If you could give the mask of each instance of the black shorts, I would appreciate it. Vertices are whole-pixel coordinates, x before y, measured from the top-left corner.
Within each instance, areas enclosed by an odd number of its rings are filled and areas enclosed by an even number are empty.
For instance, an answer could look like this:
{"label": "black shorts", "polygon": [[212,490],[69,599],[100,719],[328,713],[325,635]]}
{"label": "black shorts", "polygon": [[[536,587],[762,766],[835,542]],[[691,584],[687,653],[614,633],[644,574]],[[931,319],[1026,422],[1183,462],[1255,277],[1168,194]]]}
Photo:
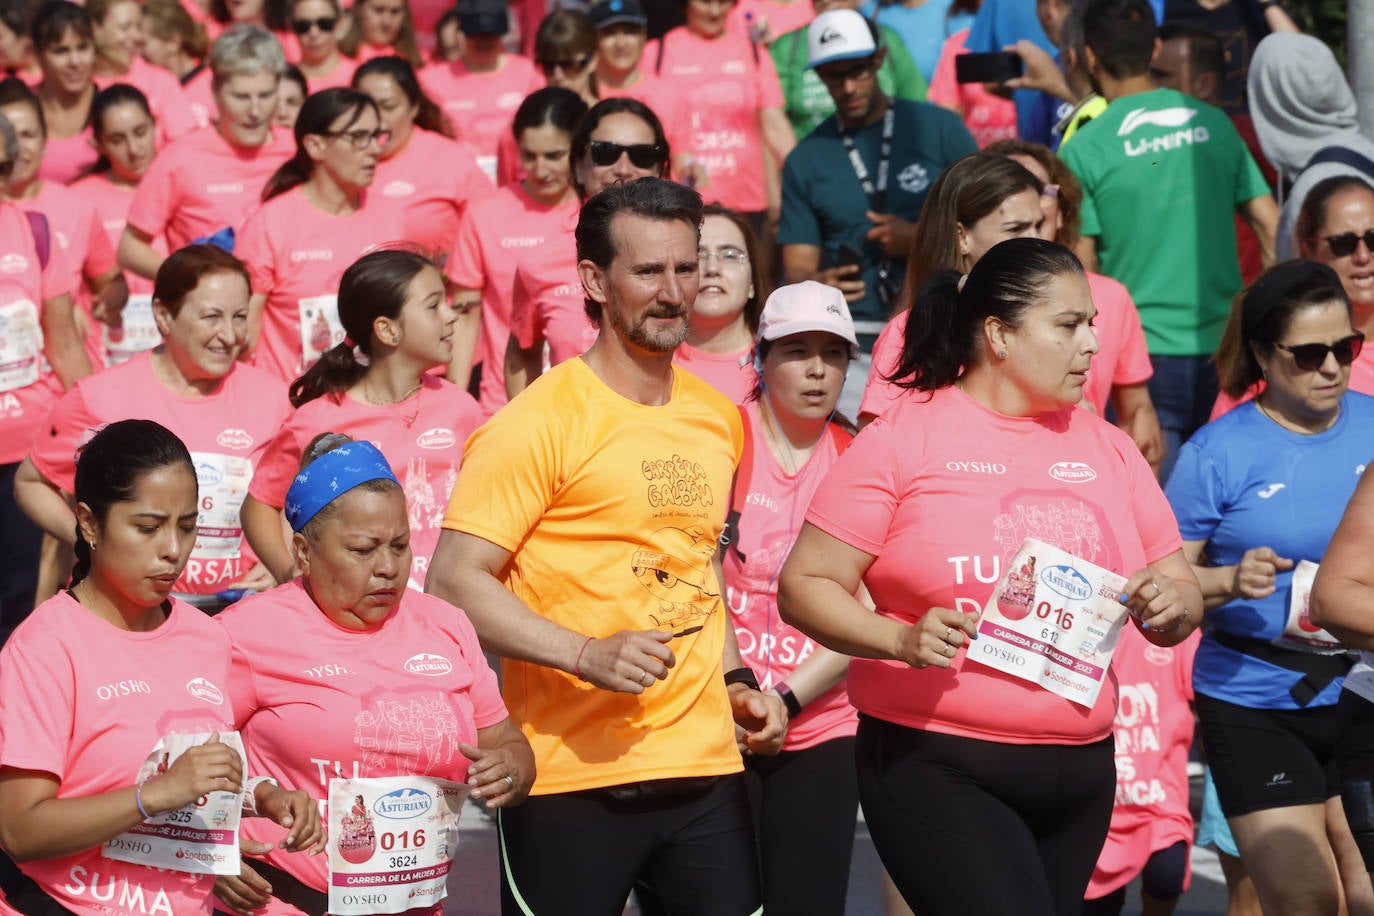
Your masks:
{"label": "black shorts", "polygon": [[1298,709],[1256,709],[1197,694],[1196,703],[1205,755],[1211,770],[1223,812],[1229,818],[1267,809],[1321,803],[1341,793],[1335,752],[1347,715],[1338,705]]}

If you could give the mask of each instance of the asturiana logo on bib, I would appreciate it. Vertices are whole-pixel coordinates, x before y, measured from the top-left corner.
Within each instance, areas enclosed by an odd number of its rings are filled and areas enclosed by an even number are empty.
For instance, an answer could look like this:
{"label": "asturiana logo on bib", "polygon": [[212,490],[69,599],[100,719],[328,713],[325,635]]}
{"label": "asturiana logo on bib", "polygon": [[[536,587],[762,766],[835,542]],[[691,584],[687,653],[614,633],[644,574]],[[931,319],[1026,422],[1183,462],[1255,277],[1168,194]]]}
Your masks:
{"label": "asturiana logo on bib", "polygon": [[189,681],[185,688],[194,698],[216,705],[222,705],[224,701],[223,692],[214,684],[201,676]]}
{"label": "asturiana logo on bib", "polygon": [[201,487],[214,487],[222,481],[224,476],[222,471],[211,463],[205,462],[201,462],[197,464],[195,469],[198,483]]}
{"label": "asturiana logo on bib", "polygon": [[217,444],[223,447],[239,450],[251,448],[254,443],[252,436],[246,430],[235,428],[230,428],[222,431],[217,437]]}
{"label": "asturiana logo on bib", "polygon": [[1084,576],[1072,567],[1064,565],[1056,565],[1046,568],[1041,574],[1041,581],[1048,587],[1065,598],[1076,600],[1084,600],[1090,597],[1093,592],[1092,586]]}
{"label": "asturiana logo on bib", "polygon": [[415,788],[406,787],[383,795],[373,805],[374,812],[379,816],[391,819],[408,819],[426,814],[432,806],[432,800],[429,793]]}
{"label": "asturiana logo on bib", "polygon": [[1084,483],[1096,479],[1098,473],[1087,464],[1081,462],[1061,461],[1052,465],[1048,470],[1049,475],[1053,478],[1062,482],[1073,483]]}
{"label": "asturiana logo on bib", "polygon": [[421,448],[437,450],[451,448],[457,445],[456,437],[452,430],[444,428],[432,428],[421,434],[416,441]]}
{"label": "asturiana logo on bib", "polygon": [[413,674],[436,677],[447,675],[453,671],[453,665],[448,659],[442,656],[428,653],[420,653],[409,658],[403,666],[406,671]]}

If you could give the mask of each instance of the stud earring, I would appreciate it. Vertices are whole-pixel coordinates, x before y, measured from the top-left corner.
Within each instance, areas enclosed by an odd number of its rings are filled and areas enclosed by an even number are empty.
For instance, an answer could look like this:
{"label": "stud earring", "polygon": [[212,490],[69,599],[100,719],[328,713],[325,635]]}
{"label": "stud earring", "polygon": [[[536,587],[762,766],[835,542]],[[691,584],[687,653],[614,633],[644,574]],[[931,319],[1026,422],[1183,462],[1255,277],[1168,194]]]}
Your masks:
{"label": "stud earring", "polygon": [[1008,355],[1006,350],[999,350],[996,355],[1001,359],[1006,359]]}

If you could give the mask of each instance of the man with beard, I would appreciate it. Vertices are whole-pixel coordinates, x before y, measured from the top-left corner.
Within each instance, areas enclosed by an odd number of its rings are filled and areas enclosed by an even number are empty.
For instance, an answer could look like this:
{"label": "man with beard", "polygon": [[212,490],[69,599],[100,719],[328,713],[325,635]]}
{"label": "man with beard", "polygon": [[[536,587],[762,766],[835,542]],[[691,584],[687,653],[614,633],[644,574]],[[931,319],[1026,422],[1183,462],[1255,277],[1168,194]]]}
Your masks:
{"label": "man with beard", "polygon": [[530,800],[500,817],[504,914],[618,915],[637,880],[652,887],[669,911],[745,916],[761,908],[753,834],[739,753],[776,753],[786,728],[781,698],[762,694],[739,656],[714,560],[744,439],[738,410],[720,393],[672,364],[673,351],[683,340],[698,285],[698,237],[702,203],[695,191],[655,177],[610,187],[587,201],[575,237],[587,313],[600,332],[587,353],[553,367],[469,439],[426,589],[467,610],[485,649],[503,656],[504,700],[535,748],[538,776]]}

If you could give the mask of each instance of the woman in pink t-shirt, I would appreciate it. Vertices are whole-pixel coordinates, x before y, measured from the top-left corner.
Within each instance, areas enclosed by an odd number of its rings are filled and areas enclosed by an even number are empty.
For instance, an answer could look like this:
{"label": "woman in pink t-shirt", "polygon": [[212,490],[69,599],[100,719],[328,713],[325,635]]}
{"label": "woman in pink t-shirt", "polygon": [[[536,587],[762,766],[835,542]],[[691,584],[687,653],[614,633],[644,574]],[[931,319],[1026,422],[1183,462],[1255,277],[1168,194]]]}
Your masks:
{"label": "woman in pink t-shirt", "polygon": [[262,191],[263,206],[246,221],[235,250],[249,267],[254,293],[250,308],[250,343],[253,363],[289,383],[345,337],[337,315],[336,293],[340,276],[355,259],[374,247],[403,239],[402,208],[369,192],[389,132],[381,127],[376,104],[368,96],[351,89],[335,88],[309,95],[295,123],[296,154],[276,171]]}
{"label": "woman in pink t-shirt", "polygon": [[[1116,781],[1111,730],[1119,696],[1109,664],[1090,669],[1100,688],[1093,700],[1071,701],[1045,685],[1066,680],[1057,663],[1048,679],[1016,677],[980,660],[1006,657],[1028,666],[1067,657],[1070,672],[1086,634],[1063,621],[1043,627],[1041,644],[979,619],[1007,565],[1028,539],[1037,539],[1126,579],[1118,599],[1131,614],[1112,625],[1135,626],[1155,645],[1175,646],[1199,624],[1204,604],[1168,504],[1138,449],[1124,433],[1078,406],[1097,341],[1091,325],[1096,312],[1081,265],[1069,250],[1038,238],[1014,238],[992,247],[965,276],[945,270],[925,284],[912,311],[895,376],[911,391],[860,434],[822,483],[782,572],[778,604],[784,619],[829,648],[852,655],[847,690],[861,716],[857,738],[859,792],[866,820],[886,868],[909,905],[924,916],[967,913],[1076,914],[1108,830]],[[862,582],[870,590],[876,614],[852,597]],[[979,863],[972,881],[951,878],[968,873],[971,856]],[[1063,594],[1084,597],[1077,583]]]}
{"label": "woman in pink t-shirt", "polygon": [[[266,906],[270,916],[337,911],[328,898],[351,888],[329,886],[341,880],[338,864],[368,862],[364,879],[385,878],[371,889],[386,894],[384,904],[371,899],[367,912],[442,916],[444,891],[458,839],[458,811],[469,792],[490,810],[523,802],[535,778],[535,761],[528,741],[511,720],[472,626],[463,610],[406,586],[413,550],[406,492],[380,451],[370,442],[332,433],[314,436],[284,500],[301,578],[237,605],[219,618],[234,648],[229,696],[242,727],[251,771],[271,774],[286,788],[305,790],[328,813],[331,855],[314,857],[288,855],[277,844],[282,830],[260,822],[245,825],[245,835],[261,842],[265,859],[244,860],[241,875],[218,880],[216,894],[231,908],[246,915]],[[443,284],[431,269],[441,310]]]}
{"label": "woman in pink t-shirt", "polygon": [[[141,53],[146,62],[169,72],[183,89],[207,67],[205,60],[208,50],[208,40],[203,27],[178,0],[151,0],[143,8],[143,25],[144,37]],[[206,126],[209,122],[210,108],[199,108],[187,93],[187,103],[200,127]]]}
{"label": "woman in pink t-shirt", "polygon": [[373,182],[378,194],[404,209],[404,238],[424,251],[432,253],[441,267],[455,239],[460,218],[471,201],[494,193],[491,182],[477,164],[475,151],[468,145],[453,140],[453,128],[435,102],[424,94],[410,64],[401,57],[381,56],[363,63],[354,74],[353,87],[371,97],[378,107],[383,127],[391,132],[381,155]]}
{"label": "woman in pink t-shirt", "polygon": [[309,87],[305,76],[295,64],[288,64],[282,74],[272,119],[273,124],[288,131],[293,131],[299,113],[309,92]]}
{"label": "woman in pink t-shirt", "polygon": [[201,124],[191,109],[178,79],[167,71],[148,62],[140,54],[144,39],[141,4],[136,0],[87,0],[86,11],[91,16],[96,50],[94,76],[97,89],[120,83],[133,86],[143,92],[155,117],[158,145],[163,145],[198,128]]}
{"label": "woman in pink t-shirt", "polygon": [[[103,856],[102,844],[122,836],[123,848],[148,851],[149,836],[130,832],[157,816],[190,808],[209,793],[247,793],[243,806],[288,827],[284,849],[322,851],[325,839],[317,808],[306,793],[283,790],[269,780],[246,780],[242,754],[218,738],[235,727],[230,702],[230,643],[222,628],[170,595],[196,540],[197,478],[191,455],[174,434],[151,420],[124,420],[105,427],[86,445],[76,467],[77,562],[70,587],[38,607],[0,653],[0,840],[6,865],[0,913],[57,912],[111,916],[209,914],[213,877],[155,867],[173,859],[137,864]],[[187,734],[207,736],[160,770],[162,738]],[[146,824],[145,830],[182,820]]]}
{"label": "woman in pink t-shirt", "polygon": [[339,50],[363,63],[379,57],[400,56],[413,68],[421,67],[423,62],[418,49],[415,23],[409,3],[405,0],[358,0],[352,5],[347,30],[339,41]]}
{"label": "woman in pink t-shirt", "polygon": [[35,88],[41,103],[48,144],[40,169],[41,176],[64,185],[74,179],[96,159],[88,128],[90,105],[96,91],[94,80],[95,45],[91,19],[83,8],[65,0],[56,0],[39,8],[33,23],[34,44],[43,79]]}
{"label": "woman in pink t-shirt", "polygon": [[341,54],[336,29],[341,15],[337,0],[294,0],[289,3],[289,24],[299,43],[301,53],[297,65],[307,80],[310,92],[317,92],[324,89],[349,86],[357,65],[356,61]]}
{"label": "woman in pink t-shirt", "polygon": [[472,396],[431,371],[449,363],[456,315],[447,301],[441,276],[429,260],[409,250],[384,250],[366,255],[346,270],[339,284],[339,319],[346,336],[291,386],[292,417],[282,426],[253,479],[242,513],[245,535],[280,583],[295,575],[294,557],[282,536],[280,517],[289,484],[309,441],[321,430],[330,429],[375,442],[402,473],[414,546],[413,584],[422,588],[466,440],[480,422],[480,412]]}
{"label": "woman in pink t-shirt", "polygon": [[699,251],[700,289],[692,307],[692,318],[686,340],[674,351],[673,363],[704,379],[739,405],[753,390],[757,378],[752,367],[753,338],[758,329],[760,307],[768,295],[767,265],[763,264],[752,229],[743,215],[717,204],[707,204],[700,232]]}
{"label": "woman in pink t-shirt", "polygon": [[54,407],[47,434],[38,438],[16,479],[16,495],[27,514],[52,537],[71,546],[74,541],[74,520],[68,497],[74,486],[74,455],[93,430],[133,414],[157,420],[175,432],[192,451],[202,488],[196,545],[176,587],[182,597],[210,610],[225,606],[241,590],[263,590],[275,584],[269,572],[243,544],[238,512],[268,445],[290,413],[284,385],[268,374],[236,361],[246,335],[249,290],[247,272],[240,261],[213,245],[192,245],[174,252],[164,263],[152,296],[152,311],[162,341],[157,348],[79,382]]}
{"label": "woman in pink t-shirt", "polygon": [[798,532],[809,500],[852,436],[835,413],[849,363],[859,348],[847,305],[840,291],[810,281],[780,288],[766,301],[759,328],[756,384],[742,409],[746,442],[733,489],[722,558],[727,599],[743,661],[753,670],[763,690],[777,693],[788,709],[788,733],[777,757],[745,756],[747,783],[754,804],[763,875],[765,912],[843,914],[857,807],[853,739],[858,721],[842,684],[850,659],[819,645],[777,617],[777,577]]}
{"label": "woman in pink t-shirt", "polygon": [[[925,279],[940,268],[967,271],[991,246],[1010,237],[1033,236],[1070,244],[1076,239],[1081,191],[1071,173],[1044,146],[1004,140],[993,149],[961,159],[939,176],[931,190],[932,206],[923,208],[908,266],[907,290],[900,301],[905,306]],[[1084,388],[1084,404],[1101,414],[1111,402],[1121,427],[1129,432],[1149,462],[1156,465],[1163,455],[1162,434],[1145,384],[1152,372],[1138,315],[1125,288],[1111,279],[1088,272],[1087,277],[1098,315],[1095,327],[1100,345]],[[891,320],[874,346],[874,363],[860,407],[860,424],[882,413],[889,405],[902,398],[901,389],[886,378],[897,361],[909,311],[902,311]],[[1045,182],[1051,168],[1059,184]]]}

